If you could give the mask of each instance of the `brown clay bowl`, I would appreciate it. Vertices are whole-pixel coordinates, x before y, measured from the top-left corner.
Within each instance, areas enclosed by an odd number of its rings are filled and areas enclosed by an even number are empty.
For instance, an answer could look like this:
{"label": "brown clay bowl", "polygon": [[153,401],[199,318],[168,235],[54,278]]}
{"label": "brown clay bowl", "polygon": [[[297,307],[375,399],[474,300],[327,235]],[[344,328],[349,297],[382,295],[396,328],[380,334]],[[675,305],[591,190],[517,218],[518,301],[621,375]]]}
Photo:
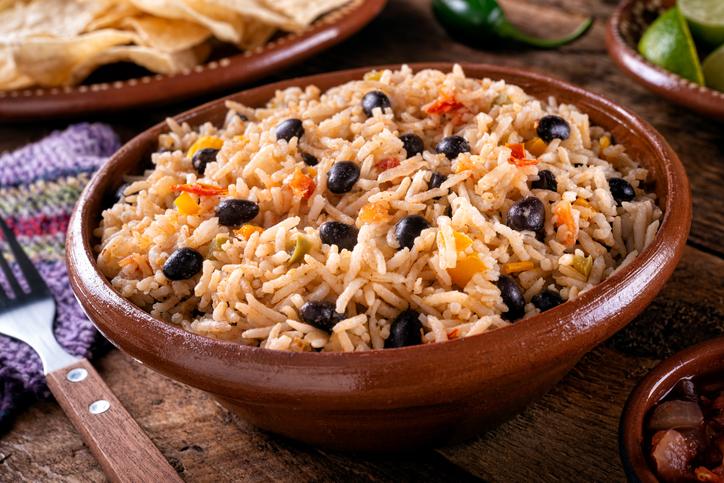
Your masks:
{"label": "brown clay bowl", "polygon": [[[137,171],[157,147],[157,136],[168,128],[162,123],[129,141],[95,175],[78,201],[68,232],[67,255],[71,285],[90,318],[108,339],[133,357],[167,376],[210,393],[230,410],[258,427],[313,444],[345,450],[382,451],[408,449],[466,438],[503,421],[546,392],[571,369],[584,354],[619,330],[644,309],[669,278],[683,250],[690,226],[691,206],[688,180],[679,159],[659,133],[634,114],[604,98],[558,80],[525,71],[490,65],[463,65],[469,76],[505,79],[540,97],[555,95],[560,102],[573,103],[590,115],[592,122],[608,129],[651,171],[665,213],[657,238],[634,262],[576,300],[502,330],[445,343],[356,353],[289,353],[244,346],[195,335],[154,318],[118,295],[98,270],[92,250],[92,230],[97,226],[105,194],[117,188],[123,174]],[[400,66],[376,66],[298,78],[244,91],[229,97],[251,106],[263,105],[277,89],[314,84],[324,89],[361,77],[366,70]],[[177,116],[175,120],[197,125],[207,121],[222,122],[225,111],[223,98]],[[412,69],[435,68],[450,71],[452,63],[412,64]]]}
{"label": "brown clay bowl", "polygon": [[670,72],[646,60],[638,53],[637,46],[640,39],[647,26],[657,17],[657,13],[676,4],[675,0],[623,0],[614,11],[607,25],[606,36],[606,44],[609,54],[620,69],[640,84],[659,95],[699,113],[720,120],[724,120],[724,93],[694,83],[676,74]]}
{"label": "brown clay bowl", "polygon": [[680,379],[719,373],[724,373],[724,338],[716,338],[681,351],[660,363],[639,383],[629,397],[623,411],[619,431],[619,445],[621,457],[629,482],[655,483],[659,481],[648,461],[644,447],[644,425],[647,415],[653,406],[670,392]]}

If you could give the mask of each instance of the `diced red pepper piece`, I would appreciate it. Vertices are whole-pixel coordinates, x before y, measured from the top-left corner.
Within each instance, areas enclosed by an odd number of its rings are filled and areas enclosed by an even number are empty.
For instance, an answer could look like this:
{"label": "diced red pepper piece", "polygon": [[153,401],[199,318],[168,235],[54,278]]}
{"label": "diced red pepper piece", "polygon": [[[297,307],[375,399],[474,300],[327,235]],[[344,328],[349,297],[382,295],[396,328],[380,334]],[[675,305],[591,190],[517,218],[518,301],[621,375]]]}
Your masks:
{"label": "diced red pepper piece", "polygon": [[178,184],[173,186],[172,189],[175,192],[186,192],[195,194],[201,196],[215,196],[227,194],[227,189],[220,187],[203,183],[196,183],[194,184]]}
{"label": "diced red pepper piece", "polygon": [[459,109],[464,107],[464,104],[460,103],[452,96],[447,95],[443,95],[431,105],[426,108],[426,112],[429,114],[443,114],[458,110]]}
{"label": "diced red pepper piece", "polygon": [[538,160],[534,159],[525,159],[525,146],[520,143],[513,143],[505,145],[511,150],[511,157],[509,158],[509,162],[519,167],[534,165],[538,163]]}
{"label": "diced red pepper piece", "polygon": [[400,165],[400,161],[396,158],[391,157],[383,159],[376,164],[376,167],[381,171],[385,171],[396,167]]}

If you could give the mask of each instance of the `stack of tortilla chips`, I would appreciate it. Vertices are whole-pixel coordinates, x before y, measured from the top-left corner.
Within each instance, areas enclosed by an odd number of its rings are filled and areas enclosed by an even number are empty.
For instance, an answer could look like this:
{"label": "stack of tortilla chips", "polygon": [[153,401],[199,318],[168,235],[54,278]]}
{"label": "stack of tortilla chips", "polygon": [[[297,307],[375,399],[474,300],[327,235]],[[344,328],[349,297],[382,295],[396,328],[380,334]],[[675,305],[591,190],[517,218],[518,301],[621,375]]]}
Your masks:
{"label": "stack of tortilla chips", "polygon": [[100,65],[124,61],[135,63],[159,74],[174,74],[204,62],[210,53],[213,39],[235,45],[246,51],[264,44],[278,30],[293,32],[302,30],[323,14],[345,4],[346,0],[0,0],[0,90],[18,89],[33,86],[66,86],[78,84]]}

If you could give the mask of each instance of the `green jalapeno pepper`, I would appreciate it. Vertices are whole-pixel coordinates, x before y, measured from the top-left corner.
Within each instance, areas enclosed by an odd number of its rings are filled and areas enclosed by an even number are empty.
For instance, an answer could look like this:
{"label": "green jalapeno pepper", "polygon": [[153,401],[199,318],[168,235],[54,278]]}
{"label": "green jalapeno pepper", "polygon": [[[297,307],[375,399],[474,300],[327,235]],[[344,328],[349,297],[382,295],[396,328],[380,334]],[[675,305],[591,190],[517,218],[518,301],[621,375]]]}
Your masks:
{"label": "green jalapeno pepper", "polygon": [[570,34],[564,37],[555,39],[542,39],[523,33],[508,21],[502,9],[496,0],[432,0],[433,11],[440,24],[453,36],[469,43],[478,44],[508,40],[539,48],[555,48],[574,41],[586,33],[593,23],[593,19],[590,17],[584,21]]}

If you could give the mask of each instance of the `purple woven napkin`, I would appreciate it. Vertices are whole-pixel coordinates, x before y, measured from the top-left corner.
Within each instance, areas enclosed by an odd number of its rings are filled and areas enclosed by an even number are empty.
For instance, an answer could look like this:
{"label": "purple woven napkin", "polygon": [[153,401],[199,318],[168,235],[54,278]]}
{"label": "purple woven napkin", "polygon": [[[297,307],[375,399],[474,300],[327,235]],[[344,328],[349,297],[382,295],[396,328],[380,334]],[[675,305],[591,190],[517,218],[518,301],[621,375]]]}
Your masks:
{"label": "purple woven napkin", "polygon": [[[75,202],[94,171],[119,147],[119,139],[109,126],[101,124],[78,124],[51,134],[42,140],[11,153],[0,155],[0,214],[14,231],[19,241],[49,286],[57,305],[55,335],[61,345],[71,354],[90,357],[103,345],[102,338],[87,319],[76,301],[69,285],[64,258],[65,233]],[[0,335],[0,429],[5,428],[15,410],[31,399],[47,397],[48,393],[40,361],[36,353],[26,344]]]}

